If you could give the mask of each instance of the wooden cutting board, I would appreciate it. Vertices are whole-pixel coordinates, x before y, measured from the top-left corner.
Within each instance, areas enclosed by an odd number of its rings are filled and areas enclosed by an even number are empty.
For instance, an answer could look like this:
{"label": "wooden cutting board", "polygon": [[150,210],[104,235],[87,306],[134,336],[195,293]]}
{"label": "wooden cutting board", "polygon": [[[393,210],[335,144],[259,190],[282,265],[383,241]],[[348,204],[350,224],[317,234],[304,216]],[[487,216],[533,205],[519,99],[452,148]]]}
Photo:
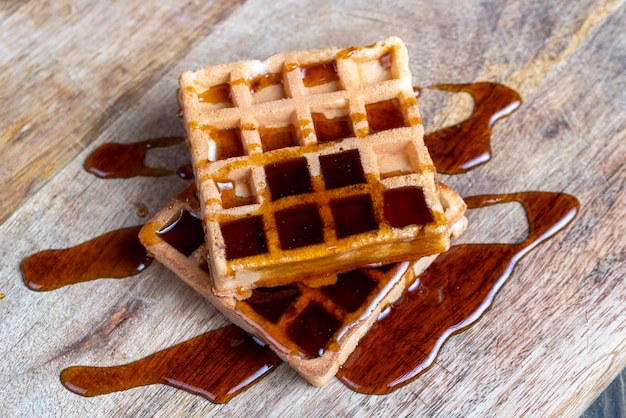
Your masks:
{"label": "wooden cutting board", "polygon": [[[626,364],[625,208],[626,114],[626,9],[622,1],[539,2],[505,1],[400,1],[374,5],[370,2],[173,1],[89,2],[3,2],[0,6],[0,114],[2,199],[0,205],[0,337],[0,416],[262,416],[321,415],[344,416],[577,416]],[[496,124],[492,137],[493,161],[466,174],[443,178],[463,195],[531,190],[566,192],[579,198],[581,213],[570,227],[523,259],[479,324],[447,341],[434,366],[419,379],[387,396],[371,396],[354,393],[336,380],[321,389],[311,387],[286,365],[225,405],[215,405],[200,397],[161,384],[93,398],[84,398],[67,391],[59,382],[59,372],[70,365],[113,365],[127,363],[227,323],[208,303],[157,263],[138,276],[121,280],[106,279],[39,293],[27,289],[21,280],[20,261],[36,251],[72,246],[114,229],[146,222],[141,213],[154,214],[187,184],[178,177],[101,180],[83,171],[84,160],[98,145],[113,141],[128,143],[153,137],[182,135],[175,96],[180,71],[237,59],[260,58],[284,50],[368,44],[387,35],[399,35],[408,46],[415,84],[424,87],[438,83],[499,82],[519,91],[525,102],[513,116]],[[519,206],[470,211],[470,227],[463,242],[515,242],[526,232],[526,222]],[[419,102],[426,127],[431,130],[462,120],[472,109],[469,97],[426,90]],[[183,147],[149,152],[150,165],[176,168],[188,158]]]}

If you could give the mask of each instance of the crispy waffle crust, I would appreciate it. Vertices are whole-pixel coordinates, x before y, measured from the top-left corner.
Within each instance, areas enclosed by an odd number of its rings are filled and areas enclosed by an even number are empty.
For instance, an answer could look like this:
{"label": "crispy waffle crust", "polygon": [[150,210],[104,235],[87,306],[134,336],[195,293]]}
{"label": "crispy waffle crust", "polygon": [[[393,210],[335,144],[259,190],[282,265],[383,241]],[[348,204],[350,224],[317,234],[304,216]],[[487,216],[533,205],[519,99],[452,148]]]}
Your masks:
{"label": "crispy waffle crust", "polygon": [[[329,381],[385,307],[396,301],[410,285],[435,259],[436,255],[424,257],[414,262],[404,262],[354,270],[344,273],[315,278],[270,288],[258,288],[250,291],[240,299],[230,296],[218,296],[213,292],[212,279],[209,273],[195,187],[190,186],[144,226],[139,235],[141,241],[152,255],[210,301],[234,323],[266,343],[284,360],[289,363],[313,385],[321,386]],[[467,222],[464,216],[466,206],[462,199],[448,187],[440,185],[440,198],[449,223],[446,230],[451,237],[457,236],[465,230]]]}
{"label": "crispy waffle crust", "polygon": [[335,48],[277,54],[263,61],[244,61],[207,67],[180,75],[179,98],[192,156],[215,293],[222,296],[233,295],[241,289],[285,285],[309,276],[332,274],[383,260],[388,263],[417,258],[447,250],[449,243],[446,217],[435,185],[436,172],[423,140],[423,129],[413,88],[406,47],[399,38],[389,38],[367,47]]}

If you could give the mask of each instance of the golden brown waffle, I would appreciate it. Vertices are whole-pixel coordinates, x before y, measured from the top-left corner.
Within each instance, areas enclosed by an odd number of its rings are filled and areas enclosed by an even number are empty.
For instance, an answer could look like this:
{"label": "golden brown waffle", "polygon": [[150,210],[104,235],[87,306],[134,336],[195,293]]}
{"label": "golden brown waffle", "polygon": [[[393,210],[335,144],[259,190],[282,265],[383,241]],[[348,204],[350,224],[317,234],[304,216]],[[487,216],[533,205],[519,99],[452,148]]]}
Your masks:
{"label": "golden brown waffle", "polygon": [[[195,188],[191,185],[146,224],[140,233],[140,239],[152,255],[209,300],[234,323],[267,343],[284,360],[288,362],[313,385],[320,386],[328,382],[355,347],[359,340],[370,327],[383,309],[398,299],[417,274],[421,273],[437,256],[424,257],[416,262],[404,262],[377,267],[358,269],[324,278],[325,285],[317,286],[315,279],[269,288],[258,288],[250,291],[243,301],[232,297],[219,297],[214,294],[206,261],[206,254]],[[447,232],[452,236],[460,235],[466,228],[465,204],[458,195],[442,184],[440,197],[450,224]]]}
{"label": "golden brown waffle", "polygon": [[387,263],[416,258],[445,251],[449,244],[445,215],[435,185],[435,169],[423,141],[423,129],[413,89],[407,51],[400,39],[389,38],[367,47],[335,48],[277,54],[264,61],[244,61],[214,66],[183,73],[180,79],[180,100],[195,170],[215,292],[220,295],[231,295],[242,289],[287,284],[304,277],[324,273],[336,273],[383,260]]}

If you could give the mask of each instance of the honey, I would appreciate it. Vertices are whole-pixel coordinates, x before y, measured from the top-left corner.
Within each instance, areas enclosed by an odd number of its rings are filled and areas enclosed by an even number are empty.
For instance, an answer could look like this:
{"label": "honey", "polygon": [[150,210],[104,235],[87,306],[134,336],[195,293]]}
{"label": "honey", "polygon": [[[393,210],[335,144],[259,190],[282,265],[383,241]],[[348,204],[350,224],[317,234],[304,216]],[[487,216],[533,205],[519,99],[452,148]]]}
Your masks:
{"label": "honey", "polygon": [[263,221],[261,216],[252,216],[221,224],[221,230],[226,246],[226,256],[229,260],[267,253],[267,243],[264,230]]}
{"label": "honey", "polygon": [[294,285],[286,285],[269,288],[258,288],[253,290],[251,296],[245,300],[246,304],[252,307],[252,309],[272,323],[277,323],[284,313],[301,294],[300,290]]}
{"label": "honey", "polygon": [[244,155],[243,142],[242,144],[241,129],[234,127],[220,130],[213,129],[209,129],[211,138],[213,142],[209,149],[209,153],[208,157],[209,161],[215,161],[222,160],[227,158],[240,156]]}
{"label": "honey", "polygon": [[340,153],[320,156],[319,161],[326,189],[330,190],[356,184],[366,183],[365,175],[361,163],[360,155],[358,150],[350,150]]}
{"label": "honey", "polygon": [[[90,397],[150,384],[163,383],[193,393],[198,394],[215,403],[225,403],[254,383],[258,382],[276,367],[281,361],[271,350],[258,344],[250,336],[233,325],[211,331],[122,367],[99,367],[77,366],[65,369],[61,372],[60,381],[67,389],[80,395]],[[206,371],[199,374],[199,370]]]}
{"label": "honey", "polygon": [[351,121],[349,116],[340,116],[333,118],[327,118],[321,113],[312,113],[311,115],[314,126],[315,133],[317,137],[318,142],[321,143],[336,141],[340,139],[354,136],[351,126],[352,126]]}
{"label": "honey", "polygon": [[330,201],[330,205],[335,225],[336,234],[338,238],[342,238],[378,229],[378,221],[375,217],[373,207],[372,200],[369,195],[359,195]]}
{"label": "honey", "polygon": [[170,223],[156,233],[162,239],[178,251],[187,257],[191,255],[204,241],[204,233],[202,227],[202,223],[197,214],[192,213],[187,210],[181,210],[176,218],[172,219]]}
{"label": "honey", "polygon": [[329,297],[334,303],[342,307],[348,312],[355,312],[362,307],[365,302],[376,286],[376,281],[369,276],[362,270],[354,270],[347,272],[338,274],[336,284],[325,286],[321,288],[322,293]]}
{"label": "honey", "polygon": [[497,121],[509,116],[518,109],[522,101],[520,96],[516,91],[497,83],[482,82],[467,84],[447,84],[437,85],[430,88],[453,92],[465,92],[471,95],[475,103],[474,110],[469,118],[455,125],[434,132],[424,137],[424,141],[438,171],[447,174],[458,174],[466,172],[489,161],[491,157],[491,150],[490,141],[492,128]]}
{"label": "honey", "polygon": [[392,99],[365,105],[367,118],[370,130],[370,134],[381,131],[395,129],[409,126],[406,122],[398,100],[396,99]]}
{"label": "honey", "polygon": [[291,147],[297,145],[297,133],[293,125],[289,125],[284,127],[260,127],[258,129],[263,152],[266,152],[277,149]]}
{"label": "honey", "polygon": [[57,289],[64,286],[102,278],[125,278],[139,273],[149,266],[152,260],[138,238],[138,233],[142,226],[135,226],[112,231],[73,247],[67,249],[47,250],[36,253],[23,260],[21,266],[24,282],[30,289],[40,291],[48,291]]}
{"label": "honey", "polygon": [[227,103],[232,105],[232,97],[229,83],[224,83],[219,85],[211,86],[209,89],[199,93],[196,92],[199,102],[204,103],[218,104],[221,103]]}
{"label": "honey", "polygon": [[163,176],[172,174],[172,171],[166,169],[152,168],[145,165],[145,159],[147,152],[151,149],[162,147],[168,147],[182,143],[186,140],[182,137],[164,137],[126,144],[120,143],[107,143],[102,145],[89,155],[84,165],[85,169],[96,176],[102,178],[128,178],[138,176]]}
{"label": "honey", "polygon": [[323,63],[301,67],[301,76],[305,87],[312,87],[339,80],[339,76],[337,71],[336,60],[331,62]]}
{"label": "honey", "polygon": [[312,192],[311,178],[310,176],[307,162],[305,158],[299,158],[282,162],[277,162],[264,166],[268,186],[270,190],[272,200],[275,201],[281,198],[300,194]]}
{"label": "honey", "polygon": [[340,326],[340,321],[328,312],[317,303],[312,303],[307,306],[288,328],[287,333],[292,340],[310,357],[318,357],[322,355],[328,342]]}
{"label": "honey", "polygon": [[289,208],[278,211],[275,214],[276,226],[279,236],[281,248],[287,250],[321,243],[324,241],[323,232],[323,224],[316,204],[309,204]]}
{"label": "honey", "polygon": [[262,90],[271,86],[282,85],[283,81],[282,73],[268,73],[259,75],[248,80],[250,91],[253,95],[257,93]]}
{"label": "honey", "polygon": [[383,192],[384,210],[384,215],[386,220],[392,227],[401,228],[410,225],[425,225],[433,221],[432,216],[427,206],[423,192],[420,187],[404,187],[402,188],[387,190]]}

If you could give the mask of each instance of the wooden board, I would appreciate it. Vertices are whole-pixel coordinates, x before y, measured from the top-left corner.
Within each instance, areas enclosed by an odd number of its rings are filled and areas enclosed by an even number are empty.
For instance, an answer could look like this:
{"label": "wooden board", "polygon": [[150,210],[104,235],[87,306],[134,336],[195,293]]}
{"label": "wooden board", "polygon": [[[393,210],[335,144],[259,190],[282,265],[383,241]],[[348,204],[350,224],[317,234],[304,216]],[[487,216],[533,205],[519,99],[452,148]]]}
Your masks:
{"label": "wooden board", "polygon": [[[257,2],[156,1],[152,2],[3,2],[0,6],[0,136],[2,199],[0,205],[0,319],[0,416],[142,416],[277,415],[484,416],[577,416],[626,364],[625,208],[626,158],[626,36],[626,9],[622,1],[539,2],[505,1],[401,1],[372,6],[372,2]],[[109,141],[130,142],[158,136],[183,134],[176,113],[176,79],[182,70],[235,59],[260,58],[282,50],[366,44],[388,35],[402,36],[408,46],[416,86],[484,80],[502,83],[520,92],[525,102],[514,115],[496,125],[492,140],[494,160],[469,173],[444,179],[464,195],[539,190],[568,192],[581,200],[581,213],[573,225],[523,260],[481,321],[467,332],[452,338],[444,347],[434,367],[416,381],[384,397],[354,393],[335,380],[322,389],[312,388],[286,365],[226,405],[215,405],[200,397],[161,384],[85,399],[68,391],[59,383],[59,371],[71,365],[115,365],[129,362],[227,323],[210,305],[157,263],[137,277],[120,280],[99,280],[44,293],[31,292],[23,285],[19,264],[24,257],[43,249],[69,247],[113,229],[145,222],[136,212],[145,208],[151,216],[187,183],[176,176],[103,181],[83,171],[83,161],[98,146]],[[526,230],[522,210],[505,208],[470,212],[471,226],[463,241],[515,240]],[[426,90],[421,101],[425,124],[430,130],[461,120],[469,111],[468,97]],[[186,156],[184,147],[149,155],[153,165],[177,166]]]}

